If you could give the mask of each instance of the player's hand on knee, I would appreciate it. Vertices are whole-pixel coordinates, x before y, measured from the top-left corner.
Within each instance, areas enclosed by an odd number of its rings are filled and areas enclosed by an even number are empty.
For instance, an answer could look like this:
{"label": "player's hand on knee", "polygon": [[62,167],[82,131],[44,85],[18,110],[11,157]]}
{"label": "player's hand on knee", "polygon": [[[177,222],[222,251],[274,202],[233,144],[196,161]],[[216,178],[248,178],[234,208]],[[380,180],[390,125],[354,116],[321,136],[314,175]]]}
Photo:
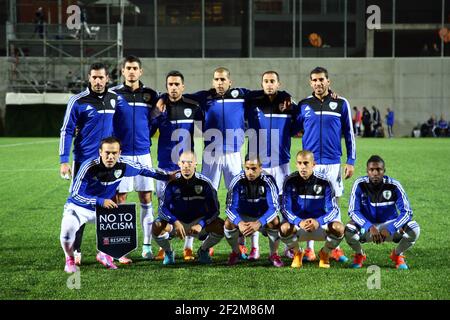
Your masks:
{"label": "player's hand on knee", "polygon": [[118,206],[113,200],[109,199],[105,199],[105,201],[103,203],[103,207],[108,209],[117,208]]}
{"label": "player's hand on knee", "polygon": [[202,226],[199,224],[195,224],[197,225],[192,226],[189,231],[189,235],[195,235],[199,234],[202,230]]}
{"label": "player's hand on knee", "polygon": [[186,232],[183,225],[182,225],[180,221],[176,220],[178,221],[175,221],[174,225],[173,225],[175,229],[176,234],[179,238],[183,240],[186,236]]}
{"label": "player's hand on knee", "polygon": [[238,224],[238,226],[240,233],[244,234],[245,231],[248,227],[248,223],[243,221],[240,221]]}
{"label": "player's hand on knee", "polygon": [[386,238],[390,236],[390,234],[388,230],[386,229],[382,229],[380,233],[381,237],[381,242],[383,242],[387,239]]}
{"label": "player's hand on knee", "polygon": [[382,240],[381,235],[379,231],[376,227],[372,225],[369,230],[369,231],[374,243],[379,244],[383,241]]}

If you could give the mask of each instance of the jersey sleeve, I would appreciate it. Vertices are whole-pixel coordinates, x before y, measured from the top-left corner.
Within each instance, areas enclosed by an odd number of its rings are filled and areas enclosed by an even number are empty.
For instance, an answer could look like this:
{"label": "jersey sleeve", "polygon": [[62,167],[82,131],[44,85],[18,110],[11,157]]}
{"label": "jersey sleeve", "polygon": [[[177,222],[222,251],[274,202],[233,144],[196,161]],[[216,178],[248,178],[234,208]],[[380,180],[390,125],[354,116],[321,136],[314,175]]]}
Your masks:
{"label": "jersey sleeve", "polygon": [[173,194],[172,190],[172,186],[170,182],[169,182],[165,188],[162,196],[160,200],[159,213],[159,217],[164,220],[173,225],[175,221],[178,220],[171,212],[170,208],[170,204],[172,203]]}
{"label": "jersey sleeve", "polygon": [[159,180],[167,181],[170,177],[170,175],[163,171],[159,169],[154,169],[140,163],[127,160],[122,158],[121,160],[126,164],[125,176],[130,177],[141,175]]}
{"label": "jersey sleeve", "polygon": [[293,201],[295,197],[295,192],[292,183],[290,183],[288,179],[284,184],[282,198],[281,211],[284,217],[288,220],[290,224],[295,225],[299,225],[302,219],[294,214],[293,211],[292,204],[293,206]]}
{"label": "jersey sleeve", "polygon": [[325,225],[331,222],[337,218],[339,214],[339,207],[334,193],[331,186],[329,184],[326,188],[325,193],[325,208],[326,214],[322,216],[317,219],[320,225]]}
{"label": "jersey sleeve", "polygon": [[63,119],[63,124],[60,131],[60,140],[59,149],[60,163],[69,163],[70,152],[72,141],[77,123],[78,117],[78,105],[77,100],[74,98],[69,100],[65,114],[64,121]]}
{"label": "jersey sleeve", "polygon": [[279,194],[278,189],[274,180],[269,178],[267,181],[267,186],[266,199],[268,207],[266,211],[263,215],[263,216],[258,219],[262,226],[266,225],[267,223],[271,221],[276,217],[279,210],[278,195]]}
{"label": "jersey sleeve", "polygon": [[199,221],[199,224],[204,228],[206,224],[207,225],[209,224],[219,216],[219,204],[216,191],[210,184],[206,193],[206,199],[207,199],[205,204],[206,208],[206,213],[204,218]]}
{"label": "jersey sleeve", "polygon": [[97,205],[101,207],[106,199],[97,196],[86,193],[86,190],[92,177],[90,173],[89,168],[85,168],[90,165],[90,162],[85,162],[80,168],[80,169],[74,180],[72,189],[71,193],[71,197],[75,200],[81,203],[87,204],[93,206]]}
{"label": "jersey sleeve", "polygon": [[225,212],[227,216],[234,225],[238,225],[238,224],[241,220],[241,218],[239,214],[238,206],[239,200],[239,183],[236,183],[229,191],[227,195],[227,204]]}
{"label": "jersey sleeve", "polygon": [[349,215],[353,222],[354,222],[361,228],[366,229],[364,230],[369,230],[372,225],[372,223],[366,219],[363,215],[361,211],[361,195],[362,193],[358,182],[355,182],[352,189],[349,201]]}
{"label": "jersey sleeve", "polygon": [[342,130],[344,137],[346,146],[347,154],[347,161],[346,163],[350,165],[354,165],[356,160],[356,146],[352,122],[350,105],[346,99],[344,99],[343,109],[342,113],[341,122]]}
{"label": "jersey sleeve", "polygon": [[412,219],[412,210],[409,203],[406,193],[403,188],[399,182],[395,182],[397,198],[396,205],[397,208],[400,213],[396,219],[391,223],[387,227],[388,231],[393,234],[405,224]]}

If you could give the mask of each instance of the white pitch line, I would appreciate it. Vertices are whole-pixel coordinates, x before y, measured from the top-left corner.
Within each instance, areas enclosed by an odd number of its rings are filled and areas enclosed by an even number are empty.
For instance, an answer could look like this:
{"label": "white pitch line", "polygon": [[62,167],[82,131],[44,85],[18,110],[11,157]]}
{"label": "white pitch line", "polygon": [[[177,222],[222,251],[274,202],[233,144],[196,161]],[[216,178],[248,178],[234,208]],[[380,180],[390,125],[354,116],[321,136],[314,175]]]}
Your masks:
{"label": "white pitch line", "polygon": [[36,144],[49,143],[53,143],[57,141],[59,141],[59,139],[57,140],[48,140],[42,141],[30,142],[18,143],[14,144],[10,144],[0,145],[0,148],[5,147],[10,147],[26,145]]}

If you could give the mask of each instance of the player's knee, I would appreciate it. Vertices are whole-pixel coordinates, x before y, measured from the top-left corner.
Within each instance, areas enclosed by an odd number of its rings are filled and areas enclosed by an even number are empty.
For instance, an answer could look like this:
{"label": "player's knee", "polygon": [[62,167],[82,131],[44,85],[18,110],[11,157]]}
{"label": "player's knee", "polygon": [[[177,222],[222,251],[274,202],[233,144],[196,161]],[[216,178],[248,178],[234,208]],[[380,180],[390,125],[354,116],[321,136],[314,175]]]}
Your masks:
{"label": "player's knee", "polygon": [[127,198],[127,193],[118,193],[117,196],[117,202],[120,204],[125,203]]}
{"label": "player's knee", "polygon": [[220,218],[217,218],[208,225],[206,226],[205,230],[210,233],[215,233],[219,235],[223,235],[224,233],[224,220]]}
{"label": "player's knee", "polygon": [[412,241],[416,241],[419,238],[420,234],[420,227],[418,223],[414,221],[411,221],[407,223],[405,230],[405,232]]}
{"label": "player's knee", "polygon": [[161,235],[164,231],[166,224],[165,224],[161,221],[157,220],[153,222],[152,230],[152,234],[155,236],[157,236]]}
{"label": "player's knee", "polygon": [[350,239],[359,232],[356,226],[352,223],[348,223],[345,227],[344,234],[346,239]]}
{"label": "player's knee", "polygon": [[343,224],[341,222],[337,221],[334,221],[328,224],[328,229],[330,233],[331,234],[339,238],[343,237],[344,236],[345,228]]}
{"label": "player's knee", "polygon": [[145,204],[151,204],[152,199],[152,195],[151,192],[144,191],[146,192],[138,192],[138,196],[139,196],[140,203]]}
{"label": "player's knee", "polygon": [[295,227],[288,222],[284,222],[280,227],[280,236],[282,237],[286,237],[290,236],[293,232],[294,228]]}
{"label": "player's knee", "polygon": [[227,218],[224,223],[224,228],[228,230],[232,230],[238,227],[235,225]]}
{"label": "player's knee", "polygon": [[276,218],[272,220],[272,221],[267,224],[268,228],[273,229],[279,229],[280,227],[280,221],[278,217],[274,217]]}

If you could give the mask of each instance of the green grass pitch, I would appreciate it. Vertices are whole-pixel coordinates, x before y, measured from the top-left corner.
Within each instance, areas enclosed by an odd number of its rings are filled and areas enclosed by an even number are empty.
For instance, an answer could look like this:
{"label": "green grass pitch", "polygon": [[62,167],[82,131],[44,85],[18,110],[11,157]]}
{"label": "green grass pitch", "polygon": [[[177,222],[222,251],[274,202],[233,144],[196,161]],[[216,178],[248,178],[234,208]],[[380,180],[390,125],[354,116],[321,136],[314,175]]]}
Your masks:
{"label": "green grass pitch", "polygon": [[[450,139],[358,139],[356,171],[354,177],[345,182],[345,192],[340,204],[344,222],[348,221],[347,214],[349,191],[354,180],[365,173],[365,162],[371,154],[380,154],[386,161],[387,174],[399,180],[406,190],[414,212],[414,218],[421,226],[421,236],[416,245],[406,254],[410,270],[397,271],[388,257],[394,245],[390,243],[382,245],[368,244],[365,248],[368,258],[364,268],[357,270],[348,269],[348,265],[333,263],[330,270],[319,269],[317,263],[304,265],[302,269],[292,270],[288,267],[290,261],[283,259],[287,266],[280,269],[272,267],[267,260],[268,246],[267,239],[261,236],[261,260],[255,263],[246,262],[233,267],[225,265],[230,248],[224,239],[216,248],[213,266],[206,266],[183,262],[179,259],[174,267],[163,267],[161,262],[148,262],[140,258],[140,247],[130,255],[134,262],[131,266],[120,266],[118,270],[107,270],[95,261],[95,237],[93,225],[87,225],[83,246],[84,253],[80,276],[80,288],[71,290],[67,286],[68,275],[64,273],[64,255],[59,243],[60,222],[63,208],[68,192],[69,183],[59,177],[58,138],[0,138],[0,145],[0,299],[295,299],[450,299],[449,217]],[[368,289],[367,281],[372,274],[367,272],[370,264],[381,267],[381,289]],[[219,193],[222,212],[226,193],[222,186]],[[179,258],[181,256],[182,242],[177,239],[174,243]],[[300,139],[294,139],[292,154],[301,147]],[[344,240],[341,246],[348,255],[352,254]],[[129,195],[129,201],[137,202],[136,193]],[[317,252],[323,243],[315,243]]]}

